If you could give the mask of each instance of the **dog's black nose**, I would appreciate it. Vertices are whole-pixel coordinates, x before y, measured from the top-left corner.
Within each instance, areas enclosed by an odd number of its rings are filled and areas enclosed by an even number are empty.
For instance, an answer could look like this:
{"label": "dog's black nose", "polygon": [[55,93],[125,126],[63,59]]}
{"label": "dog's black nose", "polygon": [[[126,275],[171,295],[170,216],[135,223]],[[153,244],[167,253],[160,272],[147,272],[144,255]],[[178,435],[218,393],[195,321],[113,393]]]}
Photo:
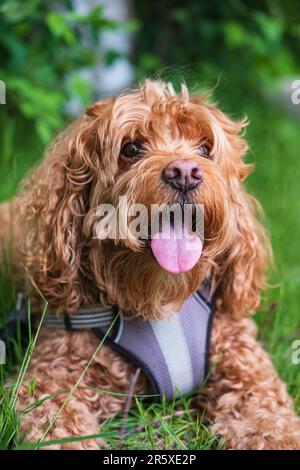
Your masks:
{"label": "dog's black nose", "polygon": [[167,183],[176,189],[180,190],[185,192],[195,188],[201,183],[203,179],[203,175],[202,171],[196,162],[192,160],[187,160],[179,159],[171,162],[166,166],[162,172],[162,179]]}

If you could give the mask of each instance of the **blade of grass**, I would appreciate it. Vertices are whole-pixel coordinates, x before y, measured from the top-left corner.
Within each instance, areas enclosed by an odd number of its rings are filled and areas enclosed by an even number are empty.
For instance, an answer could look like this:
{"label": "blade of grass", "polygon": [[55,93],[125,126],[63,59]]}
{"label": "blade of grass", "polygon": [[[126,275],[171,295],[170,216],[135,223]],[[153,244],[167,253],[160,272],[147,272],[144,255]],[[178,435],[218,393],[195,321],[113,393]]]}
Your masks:
{"label": "blade of grass", "polygon": [[160,418],[160,421],[165,431],[174,441],[180,450],[188,450],[187,448],[174,432],[164,418]]}
{"label": "blade of grass", "polygon": [[13,449],[16,450],[35,450],[42,447],[47,447],[51,445],[62,444],[67,443],[78,442],[91,439],[103,438],[118,434],[115,432],[111,433],[103,433],[74,437],[58,439],[40,442],[40,441],[32,443],[24,443]]}

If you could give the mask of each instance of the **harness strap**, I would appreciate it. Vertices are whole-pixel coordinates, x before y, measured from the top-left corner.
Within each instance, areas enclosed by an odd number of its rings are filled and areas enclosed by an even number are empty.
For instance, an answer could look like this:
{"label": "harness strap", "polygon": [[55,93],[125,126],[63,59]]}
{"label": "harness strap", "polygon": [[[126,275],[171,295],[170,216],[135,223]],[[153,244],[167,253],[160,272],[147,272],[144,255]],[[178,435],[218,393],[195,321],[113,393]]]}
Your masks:
{"label": "harness strap", "polygon": [[[165,396],[168,401],[176,396],[188,393],[198,387],[203,383],[208,372],[208,364],[211,328],[214,310],[210,295],[210,286],[206,283],[202,288],[188,299],[178,312],[172,312],[166,319],[148,321],[130,317],[120,310],[113,308],[105,308],[100,305],[80,309],[74,316],[67,316],[67,323],[65,318],[56,316],[50,313],[45,316],[45,323],[48,327],[55,328],[63,327],[72,330],[91,328],[99,338],[105,337],[106,342],[114,348],[131,359],[138,367],[142,367],[149,379],[156,393],[160,397]],[[119,317],[115,328],[107,335],[110,326],[117,313]]]}
{"label": "harness strap", "polygon": [[[164,320],[141,321],[136,319],[132,320],[128,319],[120,312],[121,318],[120,325],[117,335],[113,338],[108,338],[108,342],[116,349],[123,353],[141,367],[147,375],[158,397],[164,396],[169,401],[178,396],[189,393],[202,385],[207,375],[209,366],[209,349],[213,310],[210,305],[206,303],[199,293],[196,293],[185,302],[179,312],[172,313]],[[103,333],[100,329],[98,336],[102,337]]]}
{"label": "harness strap", "polygon": [[87,329],[102,328],[104,331],[108,329],[114,319],[116,315],[116,309],[112,307],[106,308],[101,305],[95,305],[93,306],[79,309],[74,315],[57,316],[51,313],[47,313],[45,317],[45,326],[52,328],[57,328],[62,327],[70,330]]}

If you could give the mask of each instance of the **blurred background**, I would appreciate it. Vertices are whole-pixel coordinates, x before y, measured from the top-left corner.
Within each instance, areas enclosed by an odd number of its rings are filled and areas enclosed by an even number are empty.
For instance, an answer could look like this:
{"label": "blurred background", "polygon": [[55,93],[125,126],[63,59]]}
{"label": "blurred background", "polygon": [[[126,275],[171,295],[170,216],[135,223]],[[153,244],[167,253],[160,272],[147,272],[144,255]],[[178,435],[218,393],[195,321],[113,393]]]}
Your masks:
{"label": "blurred background", "polygon": [[0,5],[0,79],[5,85],[5,95],[0,106],[0,201],[12,197],[16,191],[19,180],[30,167],[41,158],[45,147],[55,133],[91,102],[133,85],[145,77],[156,76],[173,81],[176,87],[183,79],[194,91],[209,90],[222,109],[237,118],[248,115],[251,122],[246,134],[250,145],[249,159],[255,163],[256,170],[247,183],[249,188],[262,202],[275,253],[276,270],[272,275],[275,287],[265,296],[264,305],[258,316],[259,334],[274,357],[277,366],[300,404],[299,374],[296,367],[287,363],[293,338],[300,338],[299,292],[300,282],[300,253],[298,241],[300,233],[300,199],[299,195],[300,163],[300,104],[292,103],[294,80],[300,79],[300,4],[298,0],[229,0],[221,2],[216,0],[154,0],[150,2],[134,0],[25,0],[1,0]]}

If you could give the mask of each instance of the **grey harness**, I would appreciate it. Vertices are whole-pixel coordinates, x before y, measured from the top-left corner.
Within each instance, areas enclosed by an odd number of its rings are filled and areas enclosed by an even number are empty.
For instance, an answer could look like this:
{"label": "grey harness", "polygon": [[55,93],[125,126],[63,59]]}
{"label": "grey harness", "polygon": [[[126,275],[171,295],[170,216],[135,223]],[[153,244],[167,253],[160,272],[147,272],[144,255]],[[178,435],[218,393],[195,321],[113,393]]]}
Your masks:
{"label": "grey harness", "polygon": [[[210,300],[207,287],[204,287],[186,300],[179,311],[169,315],[167,319],[146,321],[135,318],[131,318],[117,308],[106,309],[99,305],[82,309],[72,316],[58,317],[50,313],[45,316],[45,325],[52,328],[65,328],[69,330],[92,329],[100,339],[105,337],[105,341],[115,349],[124,354],[142,368],[147,375],[156,393],[161,399],[164,395],[169,402],[175,396],[179,396],[191,392],[202,385],[208,373],[208,365],[211,329],[214,310],[213,304]],[[108,332],[116,316],[118,316],[115,326]]]}

